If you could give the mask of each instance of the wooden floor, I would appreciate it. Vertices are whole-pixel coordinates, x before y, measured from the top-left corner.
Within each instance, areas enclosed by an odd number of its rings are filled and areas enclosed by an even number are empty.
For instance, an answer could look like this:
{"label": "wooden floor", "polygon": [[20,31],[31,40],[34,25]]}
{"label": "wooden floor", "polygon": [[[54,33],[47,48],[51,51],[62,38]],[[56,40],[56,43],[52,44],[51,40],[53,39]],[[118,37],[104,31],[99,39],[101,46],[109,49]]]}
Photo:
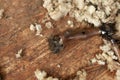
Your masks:
{"label": "wooden floor", "polygon": [[[114,76],[113,78],[114,73],[109,72],[106,68],[106,66],[91,65],[89,64],[89,60],[95,56],[95,54],[100,52],[99,46],[103,43],[102,42],[101,37],[97,36],[94,37],[87,40],[81,41],[80,40],[68,42],[68,46],[66,47],[64,51],[58,54],[54,54],[50,51],[48,45],[47,38],[51,33],[52,35],[52,30],[44,27],[44,24],[42,24],[43,30],[42,35],[43,33],[44,37],[36,36],[34,32],[30,31],[29,26],[30,24],[35,23],[40,23],[43,18],[45,15],[43,14],[47,11],[42,7],[42,0],[0,0],[0,8],[1,8],[5,9],[4,16],[0,21],[0,71],[3,76],[4,80],[37,80],[34,74],[35,69],[45,70],[48,74],[52,76],[57,77],[64,79],[69,80],[69,78],[73,77],[79,69],[86,69],[88,73],[87,80],[114,80]],[[66,17],[61,19],[61,20],[56,22],[52,21],[55,27],[60,31],[64,31],[67,27],[65,24],[67,20],[72,18],[68,18]],[[16,58],[15,55],[20,49],[23,49],[23,55],[24,56],[19,59]],[[81,27],[81,28],[84,26],[76,22],[75,25]],[[57,66],[60,65],[60,67]]]}

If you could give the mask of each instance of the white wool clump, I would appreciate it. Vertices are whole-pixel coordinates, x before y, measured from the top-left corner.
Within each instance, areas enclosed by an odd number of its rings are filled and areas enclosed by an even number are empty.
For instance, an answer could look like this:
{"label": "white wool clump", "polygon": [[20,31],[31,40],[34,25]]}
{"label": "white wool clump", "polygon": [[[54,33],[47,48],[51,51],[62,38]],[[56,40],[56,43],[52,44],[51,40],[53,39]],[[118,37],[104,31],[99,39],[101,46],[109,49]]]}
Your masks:
{"label": "white wool clump", "polygon": [[30,24],[30,29],[31,31],[35,31],[35,26],[32,24]]}
{"label": "white wool clump", "polygon": [[96,63],[97,62],[96,58],[94,58],[90,60],[92,64]]}
{"label": "white wool clump", "polygon": [[74,25],[73,21],[69,20],[68,19],[67,24],[71,27],[75,26]]}
{"label": "white wool clump", "polygon": [[106,6],[105,9],[105,13],[108,15],[110,15],[111,9],[109,6]]}
{"label": "white wool clump", "polygon": [[[114,0],[108,0],[108,2],[105,0],[87,0],[85,3],[87,2],[88,4],[85,4],[84,8],[81,10],[75,10],[77,11],[73,10],[72,11],[74,12],[71,12],[73,17],[75,17],[75,19],[81,22],[83,21],[87,21],[89,23],[94,24],[95,27],[96,25],[96,27],[101,25],[103,23],[109,23],[114,22],[114,20],[116,16],[114,15],[118,12],[116,11],[120,8],[116,5],[118,5],[118,1],[114,2]],[[89,5],[88,5],[89,3],[93,3]],[[94,6],[95,4],[96,6],[97,7]],[[109,1],[109,5],[108,3]],[[106,17],[107,16],[109,17]]]}
{"label": "white wool clump", "polygon": [[48,13],[53,20],[58,20],[63,17],[67,15],[68,13],[69,15],[69,16],[74,18],[79,22],[85,21],[89,23],[94,24],[94,26],[98,27],[103,23],[111,23],[115,21],[117,11],[120,9],[120,4],[119,0],[113,1],[115,0],[44,0],[44,2],[43,7],[47,9]]}
{"label": "white wool clump", "polygon": [[120,67],[120,64],[114,60],[118,60],[118,56],[116,56],[114,50],[113,52],[111,43],[106,40],[102,40],[104,41],[104,45],[102,46],[100,46],[100,48],[103,52],[100,58],[101,60],[106,61],[107,66],[108,64],[108,69],[111,71],[115,70]]}
{"label": "white wool clump", "polygon": [[34,23],[36,24],[30,24],[30,30],[32,31],[36,31],[36,35],[38,35],[42,36],[41,31],[42,33],[42,28],[40,24]]}
{"label": "white wool clump", "polygon": [[91,5],[88,7],[88,11],[91,15],[92,14],[95,12],[95,7]]}
{"label": "white wool clump", "polygon": [[53,26],[51,22],[50,21],[45,23],[45,27],[49,28],[47,29],[53,28]]}
{"label": "white wool clump", "polygon": [[35,76],[36,76],[38,80],[43,80],[47,75],[48,74],[44,71],[39,71],[38,68],[35,72]]}
{"label": "white wool clump", "polygon": [[77,8],[81,10],[82,9],[84,8],[85,4],[84,0],[73,0],[73,2],[76,6]]}
{"label": "white wool clump", "polygon": [[22,57],[22,55],[23,49],[22,49],[18,50],[18,52],[16,54],[16,58],[18,58]]}
{"label": "white wool clump", "polygon": [[105,61],[99,60],[97,61],[99,65],[105,65]]}
{"label": "white wool clump", "polygon": [[0,19],[3,17],[4,9],[0,9]]}
{"label": "white wool clump", "polygon": [[58,78],[48,77],[47,78],[47,73],[45,71],[41,71],[37,69],[34,73],[35,73],[36,78],[39,80],[60,80]]}
{"label": "white wool clump", "polygon": [[[104,19],[106,16],[103,10],[99,10],[101,11],[96,11],[95,13],[96,17],[97,17],[103,21],[104,21]],[[93,13],[93,15],[94,15],[94,14]]]}
{"label": "white wool clump", "polygon": [[100,2],[102,1],[100,0],[87,0],[85,1],[89,3],[90,1],[92,4],[96,4],[96,5]]}
{"label": "white wool clump", "polygon": [[115,80],[120,80],[120,70],[119,68],[116,72],[116,75]]}
{"label": "white wool clump", "polygon": [[116,35],[120,37],[120,13],[116,19],[116,29],[118,30],[116,34]]}
{"label": "white wool clump", "polygon": [[107,45],[100,46],[100,49],[105,52],[109,52],[107,51],[111,50],[111,46],[107,44]]}
{"label": "white wool clump", "polygon": [[71,4],[71,0],[44,0],[44,2],[43,7],[47,9],[50,16],[53,20],[57,20],[64,16],[66,16],[70,10],[72,6]]}
{"label": "white wool clump", "polygon": [[42,33],[42,28],[40,24],[35,24],[36,30],[36,35],[40,35],[41,31]]}
{"label": "white wool clump", "polygon": [[120,63],[115,61],[118,60],[118,56],[116,56],[114,50],[113,52],[111,43],[106,40],[102,40],[104,41],[104,45],[100,46],[100,48],[103,52],[99,54],[96,54],[95,58],[91,59],[91,62],[92,64],[97,63],[100,65],[104,65],[107,64],[108,69],[111,71],[116,70],[120,68]]}
{"label": "white wool clump", "polygon": [[94,26],[100,26],[101,24],[101,20],[100,22],[99,18],[94,18],[90,16],[86,15],[85,21],[86,21],[90,23],[94,24]]}
{"label": "white wool clump", "polygon": [[87,72],[83,69],[79,71],[78,71],[75,78],[72,80],[88,80],[86,79],[87,77]]}

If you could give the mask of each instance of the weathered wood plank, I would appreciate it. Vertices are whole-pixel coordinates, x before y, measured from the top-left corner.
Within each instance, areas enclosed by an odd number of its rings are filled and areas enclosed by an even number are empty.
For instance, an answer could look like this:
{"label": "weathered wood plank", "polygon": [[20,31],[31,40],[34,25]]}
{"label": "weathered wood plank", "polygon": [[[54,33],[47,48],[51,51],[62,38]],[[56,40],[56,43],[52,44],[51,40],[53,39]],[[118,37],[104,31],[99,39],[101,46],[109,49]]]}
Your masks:
{"label": "weathered wood plank", "polygon": [[[5,10],[5,17],[2,17],[4,18],[0,20],[0,62],[1,72],[6,80],[36,80],[35,75],[34,77],[34,72],[37,68],[43,70],[44,70],[49,73],[49,75],[60,77],[64,79],[66,79],[71,76],[74,76],[77,71],[81,68],[83,68],[88,65],[88,61],[97,53],[100,51],[98,47],[102,42],[100,37],[96,36],[90,39],[83,41],[72,41],[68,43],[68,47],[62,52],[58,55],[51,53],[48,47],[47,39],[43,37],[35,36],[35,33],[30,31],[28,26],[32,23],[39,22],[39,21],[42,17],[41,16],[37,16],[37,20],[35,16],[41,14],[39,13],[44,13],[45,10],[42,7],[42,1],[40,0],[0,0],[0,8],[4,8]],[[65,24],[65,19],[55,23],[53,24],[61,31],[65,29],[66,29]],[[108,76],[108,71],[101,77],[105,76],[107,78],[104,78],[104,79],[95,74],[99,78],[96,77],[94,80],[108,80],[108,78],[114,79],[110,77],[112,76]],[[16,59],[15,54],[22,48],[23,50],[23,57],[19,59]],[[43,33],[46,38],[52,30],[48,30],[45,28]],[[99,71],[96,71],[92,74],[96,73],[100,75],[103,75],[101,74],[107,70],[105,68],[101,68],[101,72],[99,74]],[[94,75],[89,74],[89,76],[88,80],[93,80],[93,79]],[[57,65],[61,65],[60,69],[59,67],[58,69]],[[78,26],[81,24],[77,23],[75,24]]]}

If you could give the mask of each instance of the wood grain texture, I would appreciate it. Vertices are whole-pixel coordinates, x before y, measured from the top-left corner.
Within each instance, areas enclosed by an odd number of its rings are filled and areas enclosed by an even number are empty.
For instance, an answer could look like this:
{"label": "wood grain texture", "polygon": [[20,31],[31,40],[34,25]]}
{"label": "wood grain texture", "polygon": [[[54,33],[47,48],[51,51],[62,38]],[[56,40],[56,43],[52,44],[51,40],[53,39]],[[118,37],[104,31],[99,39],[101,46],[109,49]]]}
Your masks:
{"label": "wood grain texture", "polygon": [[[42,7],[43,0],[0,0],[0,8],[6,9],[5,10],[4,16],[0,21],[0,68],[2,75],[3,73],[4,80],[37,80],[33,72],[37,69],[44,70],[50,75],[56,77],[62,77],[60,78],[69,80],[69,78],[73,77],[79,69],[84,68],[86,69],[88,73],[87,80],[114,80],[114,78],[111,73],[107,70],[105,66],[99,66],[89,65],[89,60],[94,57],[95,54],[100,52],[99,46],[103,43],[102,42],[101,37],[97,36],[94,37],[87,40],[81,41],[80,40],[72,41],[68,42],[68,47],[66,47],[64,51],[59,54],[54,54],[49,50],[46,36],[47,38],[51,33],[52,35],[52,30],[44,27],[44,24],[42,24],[43,28],[44,29],[42,33],[45,37],[35,36],[35,33],[29,30],[29,25],[33,23],[38,22],[38,24],[45,15],[43,14],[47,11]],[[59,31],[63,31],[68,28],[66,25],[66,21],[72,18],[70,18],[65,17],[60,20],[56,22],[52,21],[54,25]],[[24,56],[20,59],[16,59],[15,55],[22,47]],[[77,27],[79,26],[80,28],[84,27],[82,24],[75,22],[75,26]],[[56,66],[58,65],[62,66],[59,68]]]}

